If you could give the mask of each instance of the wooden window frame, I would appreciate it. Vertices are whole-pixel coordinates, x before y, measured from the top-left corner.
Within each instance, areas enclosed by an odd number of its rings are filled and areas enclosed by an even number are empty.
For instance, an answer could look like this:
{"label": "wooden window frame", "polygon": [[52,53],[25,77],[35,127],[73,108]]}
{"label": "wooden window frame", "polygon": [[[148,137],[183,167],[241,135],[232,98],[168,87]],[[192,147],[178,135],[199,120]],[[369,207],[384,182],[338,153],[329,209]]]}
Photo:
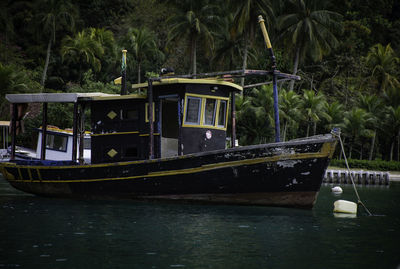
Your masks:
{"label": "wooden window frame", "polygon": [[[194,94],[190,93],[186,93],[185,95],[183,122],[182,127],[186,127],[203,128],[223,130],[226,131],[227,127],[228,117],[229,97],[224,97],[208,95]],[[186,122],[188,98],[196,98],[201,99],[200,112],[200,120],[198,124]],[[214,125],[208,125],[204,124],[205,108],[207,99],[212,99],[216,100],[216,104],[214,112]],[[221,101],[225,101],[226,105],[225,110],[225,121],[224,126],[220,125],[218,121],[219,114],[219,110]]]}

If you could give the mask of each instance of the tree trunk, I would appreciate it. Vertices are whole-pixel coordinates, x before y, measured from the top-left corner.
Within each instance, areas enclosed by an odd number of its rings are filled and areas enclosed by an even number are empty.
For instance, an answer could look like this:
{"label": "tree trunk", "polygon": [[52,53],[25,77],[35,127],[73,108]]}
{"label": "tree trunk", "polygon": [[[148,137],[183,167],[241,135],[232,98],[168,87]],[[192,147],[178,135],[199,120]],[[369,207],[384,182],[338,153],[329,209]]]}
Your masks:
{"label": "tree trunk", "polygon": [[191,46],[192,52],[191,59],[192,69],[192,73],[194,76],[194,78],[197,73],[197,68],[196,63],[197,65],[196,60],[197,62],[196,55],[196,38],[194,37],[192,37],[192,41],[190,42],[192,42]]}
{"label": "tree trunk", "polygon": [[46,58],[43,72],[42,77],[41,84],[44,88],[45,81],[47,76],[47,71],[49,63],[50,54],[51,50],[52,38],[50,37],[48,44]]}
{"label": "tree trunk", "polygon": [[393,156],[394,144],[394,140],[392,140],[390,151],[389,161],[392,161],[393,160]]}
{"label": "tree trunk", "polygon": [[[242,67],[243,72],[247,67],[248,50],[249,48],[249,40],[248,31],[246,31],[245,36],[245,44],[243,60]],[[243,76],[241,79],[241,85],[243,88],[245,79]]]}
{"label": "tree trunk", "polygon": [[5,30],[5,48],[4,53],[5,63],[8,64],[8,39],[7,32],[9,31]]}
{"label": "tree trunk", "polygon": [[352,149],[353,145],[352,147],[353,143],[350,143],[349,154],[349,159],[353,158],[352,157]]}
{"label": "tree trunk", "polygon": [[400,158],[399,154],[400,156],[400,129],[397,136],[397,160],[398,162]]}
{"label": "tree trunk", "polygon": [[314,122],[313,125],[313,135],[316,135],[317,123],[318,122]]}
{"label": "tree trunk", "polygon": [[375,144],[376,132],[376,131],[375,129],[372,137],[371,140],[371,146],[369,154],[369,161],[371,161],[372,160],[373,152]]}
{"label": "tree trunk", "polygon": [[79,63],[79,85],[82,86],[82,65],[83,64]]}
{"label": "tree trunk", "polygon": [[309,134],[310,124],[308,121],[307,126],[307,130],[306,137],[309,137]]}
{"label": "tree trunk", "polygon": [[141,82],[141,64],[142,63],[138,62],[138,84],[142,83]]}
{"label": "tree trunk", "polygon": [[283,135],[282,134],[283,138],[283,141],[286,141],[286,137],[287,127],[288,124],[286,120],[284,124]]}
{"label": "tree trunk", "polygon": [[[296,52],[294,64],[293,71],[293,75],[296,75],[297,74],[299,61],[300,55],[300,48],[299,46],[296,50]],[[292,91],[294,87],[294,80],[291,80],[289,86],[289,90]]]}
{"label": "tree trunk", "polygon": [[346,72],[345,85],[345,106],[347,106],[348,100],[348,85],[349,71]]}

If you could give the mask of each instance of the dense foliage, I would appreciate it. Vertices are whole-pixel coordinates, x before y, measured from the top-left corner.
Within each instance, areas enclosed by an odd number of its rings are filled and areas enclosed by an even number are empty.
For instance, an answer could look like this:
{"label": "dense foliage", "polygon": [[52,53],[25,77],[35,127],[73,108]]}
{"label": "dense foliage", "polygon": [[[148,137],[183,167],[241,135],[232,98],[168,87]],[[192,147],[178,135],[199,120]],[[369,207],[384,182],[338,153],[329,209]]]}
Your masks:
{"label": "dense foliage", "polygon": [[[361,1],[293,0],[276,1],[264,0],[214,0],[181,0],[177,1],[145,0],[88,1],[76,0],[37,0],[33,1],[5,0],[0,3],[0,119],[9,119],[9,106],[4,97],[6,93],[97,91],[118,92],[118,87],[112,85],[113,79],[120,76],[121,49],[128,49],[128,79],[130,84],[146,80],[146,75],[158,73],[161,67],[173,67],[177,74],[248,68],[257,69],[268,69],[271,65],[256,18],[260,14],[265,17],[280,71],[301,75],[302,81],[295,83],[283,82],[279,84],[279,104],[281,116],[281,137],[285,140],[297,137],[329,132],[334,127],[341,127],[348,158],[365,159],[400,160],[400,69],[399,65],[400,35],[400,2],[393,0],[376,1],[368,0]],[[238,136],[241,144],[257,143],[274,141],[272,99],[270,85],[257,88],[246,89],[243,96],[238,97]],[[53,124],[70,128],[70,120],[63,116],[70,107],[52,107],[55,115]],[[246,83],[261,82],[254,79]]]}
{"label": "dense foliage", "polygon": [[[370,160],[366,160],[348,159],[348,164],[350,168],[355,168],[362,169],[370,171],[400,171],[400,163],[397,161],[390,161],[376,160],[368,161]],[[347,168],[344,160],[341,160],[335,159],[331,161],[330,165],[334,167]]]}

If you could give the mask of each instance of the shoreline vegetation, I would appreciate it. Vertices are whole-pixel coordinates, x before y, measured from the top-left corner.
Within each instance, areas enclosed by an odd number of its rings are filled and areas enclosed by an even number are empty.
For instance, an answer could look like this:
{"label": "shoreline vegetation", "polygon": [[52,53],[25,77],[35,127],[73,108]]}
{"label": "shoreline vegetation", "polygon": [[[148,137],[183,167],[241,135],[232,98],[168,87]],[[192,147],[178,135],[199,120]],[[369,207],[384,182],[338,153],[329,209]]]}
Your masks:
{"label": "shoreline vegetation", "polygon": [[[399,171],[400,149],[400,1],[390,0],[378,2],[370,0],[363,1],[293,0],[276,1],[258,0],[240,1],[178,0],[120,0],[112,1],[100,0],[93,3],[81,0],[38,0],[32,1],[6,0],[0,2],[0,120],[10,120],[10,107],[4,96],[11,93],[68,92],[93,92],[120,93],[120,87],[112,83],[114,79],[121,76],[121,49],[127,49],[127,87],[134,83],[143,82],[150,76],[157,76],[162,67],[172,67],[177,75],[227,70],[256,69],[270,69],[272,64],[257,21],[258,14],[265,18],[279,70],[301,76],[302,80],[296,83],[282,82],[278,84],[281,137],[283,141],[328,132],[339,126],[348,158],[352,160],[350,166],[392,170]],[[274,142],[272,85],[265,85],[257,88],[246,88],[236,101],[237,133],[240,145]],[[36,141],[34,129],[41,125],[40,107],[28,107],[29,114],[24,118],[25,132],[17,137],[17,144],[32,147]],[[48,106],[50,123],[63,129],[72,127],[72,105],[53,104]],[[256,84],[264,81],[251,78],[245,84]],[[338,150],[333,158],[341,159]],[[333,165],[341,163],[334,160]]]}
{"label": "shoreline vegetation", "polygon": [[[395,172],[396,171],[400,173],[400,163],[396,161],[392,161],[374,160],[371,161],[367,160],[362,160],[348,159],[348,163],[349,167],[353,170],[356,169],[360,170],[361,169],[365,170],[378,171],[391,171]],[[346,169],[346,165],[344,160],[334,159],[332,159],[330,163],[331,168],[332,167],[336,167]]]}

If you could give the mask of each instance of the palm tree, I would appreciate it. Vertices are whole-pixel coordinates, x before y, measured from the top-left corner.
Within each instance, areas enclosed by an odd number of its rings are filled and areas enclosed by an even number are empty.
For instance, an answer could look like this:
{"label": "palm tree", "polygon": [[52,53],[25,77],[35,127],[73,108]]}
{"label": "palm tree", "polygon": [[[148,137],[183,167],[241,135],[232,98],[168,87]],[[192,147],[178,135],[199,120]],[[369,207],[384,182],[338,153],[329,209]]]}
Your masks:
{"label": "palm tree", "polygon": [[83,64],[86,63],[90,65],[97,72],[101,70],[101,63],[100,59],[104,52],[103,48],[99,42],[91,38],[90,32],[86,31],[82,31],[77,33],[74,37],[67,35],[62,41],[61,55],[63,60],[67,56],[70,61],[79,64],[79,82],[82,83],[82,72]]}
{"label": "palm tree", "polygon": [[222,68],[222,70],[232,70],[237,68],[238,64],[237,60],[238,56],[242,54],[240,43],[240,39],[236,36],[230,35],[230,29],[233,24],[233,15],[229,13],[226,17],[222,18],[221,30],[216,33],[216,48],[215,55],[213,61],[217,67]]}
{"label": "palm tree", "polygon": [[[253,39],[255,35],[256,29],[258,26],[257,17],[260,15],[265,15],[267,24],[270,26],[274,18],[274,13],[272,7],[272,5],[269,0],[230,0],[230,5],[234,15],[234,19],[233,24],[234,26],[231,30],[231,35],[235,38],[242,35],[244,38],[244,43],[242,68],[244,71],[247,67],[248,55],[249,48]],[[241,85],[244,86],[244,77],[241,80]]]}
{"label": "palm tree", "polygon": [[400,83],[395,72],[398,67],[399,61],[400,63],[400,58],[396,57],[394,52],[390,45],[384,46],[380,44],[377,44],[371,47],[366,59],[367,64],[372,70],[370,75],[369,80],[374,82],[376,86],[379,90],[379,92],[384,92],[386,89],[391,87],[396,88],[400,88]]}
{"label": "palm tree", "polygon": [[358,102],[359,107],[363,109],[370,114],[370,117],[369,124],[368,128],[372,130],[371,145],[370,144],[369,160],[372,160],[373,153],[375,145],[376,135],[376,133],[381,121],[382,115],[384,108],[384,104],[380,98],[378,96],[374,95],[360,95]]}
{"label": "palm tree", "polygon": [[86,30],[90,36],[90,38],[98,42],[102,46],[104,50],[104,54],[100,59],[101,62],[102,72],[98,74],[103,81],[110,81],[114,75],[115,67],[116,69],[117,55],[117,49],[115,40],[113,32],[104,28],[89,28]]}
{"label": "palm tree", "polygon": [[309,134],[309,130],[311,125],[313,125],[313,133],[315,136],[316,132],[317,124],[321,119],[321,117],[325,115],[323,109],[326,102],[325,96],[320,92],[319,91],[317,95],[313,90],[304,90],[303,98],[302,100],[301,107],[303,111],[305,118],[307,122],[307,131],[306,135],[308,138]]}
{"label": "palm tree", "polygon": [[386,110],[386,115],[384,123],[385,128],[385,132],[389,135],[391,143],[390,149],[389,160],[392,161],[393,159],[394,146],[397,140],[398,147],[397,152],[397,157],[399,161],[400,134],[400,106],[395,107],[389,106]]}
{"label": "palm tree", "polygon": [[191,71],[195,76],[197,72],[197,48],[198,42],[203,42],[204,47],[206,52],[209,53],[214,49],[214,38],[211,29],[216,26],[216,22],[219,18],[213,15],[215,12],[216,7],[209,4],[208,0],[199,1],[199,0],[184,0],[176,2],[180,12],[170,17],[167,21],[171,26],[168,35],[168,45],[170,46],[173,41],[189,40]]}
{"label": "palm tree", "polygon": [[142,82],[141,81],[141,66],[143,62],[147,59],[155,58],[162,59],[164,58],[164,54],[159,49],[157,45],[156,38],[155,34],[146,28],[142,28],[138,29],[137,28],[133,28],[128,31],[128,34],[123,42],[126,46],[128,52],[132,52],[135,59],[136,59],[138,66],[138,83]]}
{"label": "palm tree", "polygon": [[[308,54],[315,60],[320,60],[325,55],[329,54],[332,48],[336,48],[339,43],[335,36],[334,32],[341,29],[341,15],[335,12],[328,10],[327,6],[330,2],[326,0],[287,0],[286,5],[285,13],[278,18],[278,28],[280,32],[279,38],[283,43],[286,49],[290,51],[294,56],[293,75],[297,74],[299,62]],[[290,90],[293,90],[294,85],[294,81],[290,81]]]}
{"label": "palm tree", "polygon": [[27,83],[29,80],[25,71],[14,65],[3,65],[0,61],[0,114],[3,116],[7,115],[9,110],[9,103],[5,99],[5,95],[11,93],[20,93],[27,92],[29,89]]}
{"label": "palm tree", "polygon": [[47,35],[48,41],[45,64],[44,67],[41,82],[41,84],[43,87],[46,79],[49,62],[52,45],[56,40],[56,31],[62,27],[65,27],[71,29],[74,27],[74,17],[75,11],[74,7],[69,0],[38,0],[36,4],[35,10],[39,11],[37,15],[38,19],[40,23],[40,31]]}
{"label": "palm tree", "polygon": [[400,105],[400,92],[399,88],[392,87],[388,87],[383,94],[384,100],[385,100],[385,104],[395,107],[399,105]]}
{"label": "palm tree", "polygon": [[283,132],[282,136],[284,142],[286,139],[286,137],[288,126],[292,126],[295,125],[300,117],[300,96],[296,93],[293,91],[287,91],[284,89],[280,91],[279,100],[279,104],[280,116],[282,120],[283,126]]}
{"label": "palm tree", "polygon": [[350,139],[349,146],[349,158],[353,157],[352,156],[353,147],[357,141],[362,137],[371,137],[372,131],[366,127],[370,120],[370,114],[361,108],[354,107],[351,111],[346,111],[344,121],[342,125],[344,135]]}
{"label": "palm tree", "polygon": [[1,2],[0,3],[0,27],[2,30],[1,29],[0,33],[2,32],[4,34],[5,48],[3,52],[4,52],[4,59],[7,64],[8,60],[8,41],[10,37],[14,35],[14,30],[13,17],[10,11],[9,5],[14,1],[3,1]]}
{"label": "palm tree", "polygon": [[326,121],[325,128],[326,131],[330,131],[334,128],[340,126],[343,122],[343,118],[345,110],[343,105],[337,101],[335,101],[331,103],[325,102],[323,110],[325,111],[324,115],[325,123]]}
{"label": "palm tree", "polygon": [[263,86],[259,89],[255,88],[251,89],[248,96],[243,96],[239,97],[236,103],[237,115],[238,122],[237,127],[238,131],[238,135],[241,144],[245,144],[264,143],[273,137],[273,132],[274,128],[270,125],[273,123],[273,114],[272,107],[273,109],[272,86]]}

